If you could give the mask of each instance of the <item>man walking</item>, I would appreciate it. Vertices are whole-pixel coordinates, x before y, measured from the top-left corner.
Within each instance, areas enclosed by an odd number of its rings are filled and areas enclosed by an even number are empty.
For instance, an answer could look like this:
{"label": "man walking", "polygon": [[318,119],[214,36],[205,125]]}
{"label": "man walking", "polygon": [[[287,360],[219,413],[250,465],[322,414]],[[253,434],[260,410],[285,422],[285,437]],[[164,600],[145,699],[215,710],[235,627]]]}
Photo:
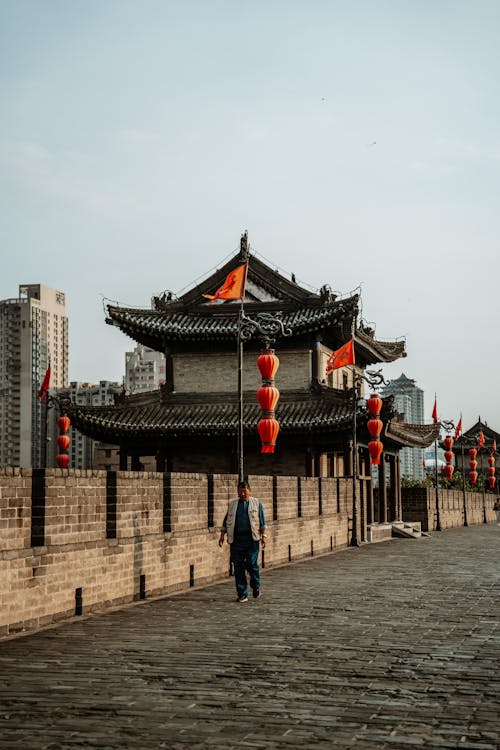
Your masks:
{"label": "man walking", "polygon": [[259,541],[265,547],[265,534],[266,524],[262,503],[256,498],[252,497],[249,483],[241,480],[238,485],[238,498],[229,502],[228,509],[221,528],[219,543],[220,548],[224,543],[225,534],[230,545],[237,593],[237,601],[241,603],[248,601],[248,585],[246,572],[249,573],[253,597],[257,599],[260,595],[260,573],[258,561],[259,547]]}

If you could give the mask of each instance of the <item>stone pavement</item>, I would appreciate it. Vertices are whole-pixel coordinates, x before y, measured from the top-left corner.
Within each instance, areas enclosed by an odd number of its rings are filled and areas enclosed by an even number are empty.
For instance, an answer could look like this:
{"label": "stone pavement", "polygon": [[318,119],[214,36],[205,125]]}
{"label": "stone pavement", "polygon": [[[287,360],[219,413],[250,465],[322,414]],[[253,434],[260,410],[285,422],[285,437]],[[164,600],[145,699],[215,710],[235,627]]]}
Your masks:
{"label": "stone pavement", "polygon": [[105,614],[73,619],[70,623],[37,634],[0,641],[0,748],[31,750],[120,749],[277,748],[448,748],[496,750],[500,747],[500,527],[492,524],[446,531],[421,540],[400,540],[370,545],[264,572],[262,599],[244,604],[235,604],[233,580],[170,598],[147,601]]}

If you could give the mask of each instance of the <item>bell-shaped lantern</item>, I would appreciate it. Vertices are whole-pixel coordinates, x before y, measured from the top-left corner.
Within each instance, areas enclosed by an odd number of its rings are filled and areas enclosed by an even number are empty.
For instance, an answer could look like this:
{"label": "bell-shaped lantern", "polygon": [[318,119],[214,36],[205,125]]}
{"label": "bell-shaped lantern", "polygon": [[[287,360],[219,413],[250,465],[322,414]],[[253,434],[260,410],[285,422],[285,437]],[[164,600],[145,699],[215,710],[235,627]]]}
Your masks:
{"label": "bell-shaped lantern", "polygon": [[492,490],[494,489],[496,481],[496,479],[494,476],[490,476],[488,479],[489,484],[489,488]]}
{"label": "bell-shaped lantern", "polygon": [[469,463],[470,468],[472,471],[476,471],[477,467],[477,460],[470,460]]}
{"label": "bell-shaped lantern", "polygon": [[70,444],[71,440],[69,436],[64,434],[57,436],[57,442],[59,447],[61,451],[66,451],[68,448]]}
{"label": "bell-shaped lantern", "polygon": [[383,444],[379,439],[369,441],[368,445],[368,449],[370,456],[372,464],[376,465],[380,465],[380,459],[383,449]]}
{"label": "bell-shaped lantern", "polygon": [[261,453],[274,453],[276,442],[280,427],[278,421],[273,418],[261,418],[258,423],[258,431],[262,444]]}
{"label": "bell-shaped lantern", "polygon": [[68,416],[66,415],[62,415],[57,419],[57,423],[60,433],[63,434],[67,433],[68,430],[71,424],[71,422]]}
{"label": "bell-shaped lantern", "polygon": [[263,411],[274,411],[280,395],[279,391],[276,387],[268,385],[260,387],[257,393],[257,398],[260,406]]}
{"label": "bell-shaped lantern", "polygon": [[469,474],[470,481],[472,485],[476,485],[477,483],[478,475],[477,471],[473,470],[474,471],[470,471]]}
{"label": "bell-shaped lantern", "polygon": [[495,464],[495,457],[492,455],[491,454],[488,458],[488,463],[490,467],[493,467]]}
{"label": "bell-shaped lantern", "polygon": [[454,441],[452,436],[448,435],[444,438],[444,446],[446,451],[451,451],[453,446]]}
{"label": "bell-shaped lantern", "polygon": [[375,417],[379,415],[382,407],[382,400],[378,394],[371,394],[367,402],[367,407],[371,416]]}
{"label": "bell-shaped lantern", "polygon": [[444,456],[447,463],[450,464],[454,461],[453,460],[454,455],[452,451],[448,450],[447,449],[444,453]]}
{"label": "bell-shaped lantern", "polygon": [[383,422],[377,418],[373,418],[367,421],[367,427],[369,432],[372,437],[376,437],[380,436],[383,426]]}
{"label": "bell-shaped lantern", "polygon": [[491,465],[488,469],[488,473],[490,477],[493,476],[495,476],[495,467],[491,467]]}
{"label": "bell-shaped lantern", "polygon": [[469,456],[471,459],[475,459],[477,455],[477,449],[475,448],[470,448],[468,452]]}
{"label": "bell-shaped lantern", "polygon": [[264,349],[256,361],[263,380],[266,381],[270,381],[274,380],[277,371],[279,367],[279,359],[275,354],[273,349]]}
{"label": "bell-shaped lantern", "polygon": [[447,480],[451,480],[453,476],[454,470],[454,466],[450,463],[446,463],[443,468],[443,472]]}
{"label": "bell-shaped lantern", "polygon": [[66,453],[62,453],[56,456],[56,460],[58,467],[64,469],[68,467],[70,460],[70,456]]}

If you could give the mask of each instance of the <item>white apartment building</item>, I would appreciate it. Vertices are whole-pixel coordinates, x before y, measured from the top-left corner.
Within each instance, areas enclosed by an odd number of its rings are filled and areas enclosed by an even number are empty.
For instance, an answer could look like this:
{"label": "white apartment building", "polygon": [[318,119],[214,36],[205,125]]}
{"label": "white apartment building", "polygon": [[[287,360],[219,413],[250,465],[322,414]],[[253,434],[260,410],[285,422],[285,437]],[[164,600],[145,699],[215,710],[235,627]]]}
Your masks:
{"label": "white apartment building", "polygon": [[[400,377],[389,382],[380,392],[383,397],[394,395],[394,404],[396,411],[404,415],[405,422],[415,424],[424,424],[424,393],[422,389],[416,386],[416,382],[402,373]],[[400,453],[401,475],[417,479],[423,479],[425,475],[423,466],[424,450],[420,448],[404,447]]]}
{"label": "white apartment building", "polygon": [[126,352],[125,357],[125,387],[128,394],[139,393],[159,388],[165,381],[166,366],[165,357],[162,353],[153,350],[138,344],[132,352]]}
{"label": "white apartment building", "polygon": [[[117,382],[103,380],[96,384],[72,381],[68,388],[58,390],[56,395],[60,398],[68,398],[74,403],[87,406],[101,406],[114,403],[115,396],[122,394],[122,385]],[[68,450],[70,457],[70,468],[77,469],[94,469],[94,455],[95,441],[81,433],[71,426],[68,434],[71,441]]]}
{"label": "white apartment building", "polygon": [[[51,370],[50,389],[67,386],[69,349],[68,336],[68,319],[66,315],[65,294],[40,284],[24,284],[19,286],[18,297],[0,301],[0,466],[41,467],[44,459],[45,432],[43,422],[42,405],[36,397],[50,362]],[[55,450],[53,445],[48,454],[47,465],[52,466]]]}

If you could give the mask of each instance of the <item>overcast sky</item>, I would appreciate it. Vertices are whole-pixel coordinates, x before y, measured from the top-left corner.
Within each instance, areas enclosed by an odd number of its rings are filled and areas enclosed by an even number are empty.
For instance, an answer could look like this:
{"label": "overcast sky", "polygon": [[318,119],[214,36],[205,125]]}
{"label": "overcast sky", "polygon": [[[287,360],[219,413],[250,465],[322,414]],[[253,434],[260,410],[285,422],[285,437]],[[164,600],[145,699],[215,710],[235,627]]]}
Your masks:
{"label": "overcast sky", "polygon": [[70,325],[70,380],[122,380],[125,353],[134,343],[104,322],[103,297],[131,306],[149,307],[151,296],[167,289],[177,293],[219,265],[236,249],[246,228],[253,251],[314,289],[326,284],[344,294],[362,285],[363,317],[375,324],[378,339],[406,337],[408,357],[383,369],[389,379],[404,373],[425,390],[426,416],[429,422],[435,391],[441,417],[456,419],[462,410],[466,428],[480,416],[500,432],[499,374],[500,104],[500,3],[496,0],[176,0],[0,0],[0,244],[2,251],[0,299],[15,297],[20,283],[42,283],[66,292]]}

